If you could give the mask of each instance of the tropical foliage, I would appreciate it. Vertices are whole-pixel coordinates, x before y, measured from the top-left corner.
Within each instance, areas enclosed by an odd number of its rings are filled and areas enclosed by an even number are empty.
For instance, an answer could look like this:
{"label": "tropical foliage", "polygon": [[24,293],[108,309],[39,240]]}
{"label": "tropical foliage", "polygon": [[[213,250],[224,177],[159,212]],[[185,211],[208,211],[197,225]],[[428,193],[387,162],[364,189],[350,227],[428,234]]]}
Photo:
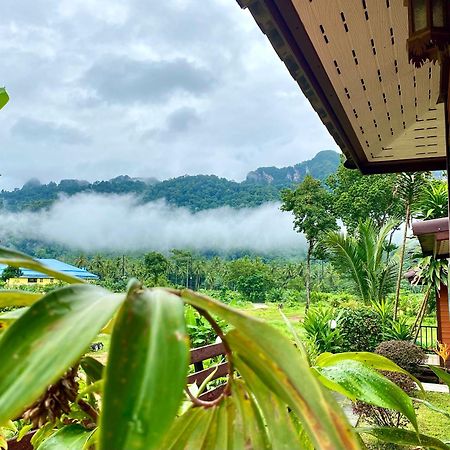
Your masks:
{"label": "tropical foliage", "polygon": [[[217,301],[189,290],[147,289],[135,280],[130,281],[126,294],[113,294],[98,286],[84,284],[69,275],[56,273],[23,254],[1,249],[0,262],[18,267],[31,268],[57,277],[70,284],[40,297],[26,292],[2,293],[2,304],[19,299],[26,306],[0,336],[1,363],[0,370],[0,425],[13,430],[16,424],[9,422],[27,411],[41,426],[34,437],[40,449],[61,448],[81,449],[93,446],[98,449],[207,448],[284,448],[359,449],[363,447],[358,433],[370,433],[389,441],[431,444],[435,448],[447,448],[441,441],[418,434],[416,414],[411,399],[400,388],[376,371],[386,370],[407,374],[398,365],[381,356],[368,353],[321,354],[312,366],[301,342],[294,333],[295,344],[266,323],[245,315]],[[211,403],[189,396],[190,408],[182,402],[189,362],[189,349],[183,304],[188,304],[210,321],[223,340],[229,365],[228,381],[223,395]],[[417,433],[379,428],[353,429],[328,389],[338,391],[351,399],[394,410],[405,415]],[[101,329],[112,334],[107,367],[83,357],[85,350]],[[48,411],[59,411],[42,393],[56,391],[48,386],[63,386],[57,391],[59,396],[70,390],[69,408],[56,418]],[[81,361],[87,384],[84,390],[73,396],[74,383],[64,382]],[[227,323],[232,328],[224,335],[212,316]],[[238,370],[242,377],[235,379],[233,368]]]}
{"label": "tropical foliage", "polygon": [[294,229],[298,232],[304,233],[308,244],[306,260],[306,312],[310,304],[310,277],[311,269],[310,264],[312,256],[317,244],[322,236],[327,232],[338,229],[336,219],[331,208],[331,194],[322,186],[320,181],[315,179],[308,175],[303,182],[299,184],[295,190],[283,190],[281,196],[283,202],[281,208],[284,211],[292,212],[294,219]]}
{"label": "tropical foliage", "polygon": [[346,234],[335,232],[329,232],[323,240],[329,251],[329,256],[336,269],[351,280],[354,292],[366,303],[382,301],[392,287],[396,273],[396,265],[394,260],[386,261],[385,254],[386,239],[396,223],[390,220],[379,229],[373,220],[369,219],[360,223],[353,234]]}

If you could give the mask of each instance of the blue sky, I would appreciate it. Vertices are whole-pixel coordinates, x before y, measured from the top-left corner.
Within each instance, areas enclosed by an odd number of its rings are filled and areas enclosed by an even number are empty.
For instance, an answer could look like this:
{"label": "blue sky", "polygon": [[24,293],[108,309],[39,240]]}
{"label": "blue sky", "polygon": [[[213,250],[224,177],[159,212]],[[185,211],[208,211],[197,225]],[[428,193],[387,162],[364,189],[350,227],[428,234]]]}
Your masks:
{"label": "blue sky", "polygon": [[122,174],[163,179],[186,174],[210,173],[242,181],[247,172],[259,166],[286,166],[311,158],[318,150],[338,148],[247,11],[242,11],[234,0],[166,0],[162,2],[141,0],[3,0],[0,30],[0,49],[2,57],[0,83],[8,89],[12,101],[1,112],[0,138],[2,143],[0,189],[16,188],[34,176],[43,182],[67,178],[106,179]]}

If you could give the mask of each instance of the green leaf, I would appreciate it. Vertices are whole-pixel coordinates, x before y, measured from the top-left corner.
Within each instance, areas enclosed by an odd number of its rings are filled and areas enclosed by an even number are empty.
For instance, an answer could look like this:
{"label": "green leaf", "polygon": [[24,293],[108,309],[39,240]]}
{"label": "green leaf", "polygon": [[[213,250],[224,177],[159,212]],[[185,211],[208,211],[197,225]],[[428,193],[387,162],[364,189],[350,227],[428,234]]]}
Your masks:
{"label": "green leaf", "polygon": [[188,449],[193,448],[188,446],[192,430],[196,430],[198,425],[207,420],[207,415],[211,412],[211,407],[209,410],[201,407],[196,408],[192,408],[174,421],[169,433],[166,434],[164,441],[164,445],[161,445],[160,448],[170,450],[175,450]]}
{"label": "green leaf", "polygon": [[147,450],[160,448],[161,441],[173,422],[182,399],[187,375],[189,359],[188,339],[186,333],[184,319],[184,306],[180,298],[162,289],[142,289],[138,282],[132,281],[126,299],[119,312],[112,337],[108,363],[105,375],[104,395],[100,431],[100,450],[132,450],[143,449]]}
{"label": "green leaf", "polygon": [[49,275],[54,278],[72,284],[86,283],[85,280],[51,269],[34,259],[23,253],[12,250],[6,248],[0,247],[0,263],[19,268],[25,268],[37,271]]}
{"label": "green leaf", "polygon": [[96,359],[88,356],[86,356],[81,359],[80,364],[81,368],[84,370],[90,382],[95,382],[103,378],[104,365]]}
{"label": "green leaf", "polygon": [[27,307],[22,307],[24,308],[20,308],[2,313],[0,315],[0,328],[5,328],[10,325],[25,314],[25,312],[27,312],[29,308]]}
{"label": "green leaf", "polygon": [[0,339],[0,353],[2,360],[0,367],[0,424],[5,423],[8,419],[15,418],[37,399],[48,386],[60,378],[69,367],[75,364],[102,327],[112,315],[123,300],[123,295],[111,294],[103,288],[91,285],[73,285],[53,291],[31,306],[27,312],[6,329]]}
{"label": "green leaf", "polygon": [[0,88],[0,109],[1,109],[7,104],[9,100],[9,96],[4,87],[2,88]]}
{"label": "green leaf", "polygon": [[305,347],[299,337],[296,331],[291,322],[283,312],[281,309],[277,309],[282,317],[285,324],[292,335],[297,348],[300,352],[305,360],[310,364],[310,360],[309,355]]}
{"label": "green leaf", "polygon": [[63,427],[50,437],[43,442],[38,448],[37,450],[82,450],[85,444],[93,433],[80,425],[75,424]]}
{"label": "green leaf", "polygon": [[243,442],[247,448],[262,449],[268,448],[268,440],[267,431],[260,412],[256,407],[252,398],[246,390],[245,385],[240,380],[236,380],[233,384],[233,396],[235,399],[239,414],[243,422]]}
{"label": "green leaf", "polygon": [[425,400],[417,398],[413,398],[413,401],[422,404],[428,408],[433,411],[441,414],[445,416],[450,419],[450,413],[445,410],[444,410]]}
{"label": "green leaf", "polygon": [[235,358],[235,365],[242,377],[248,385],[258,404],[263,414],[267,426],[267,430],[270,437],[270,442],[273,448],[279,450],[290,450],[294,448],[303,448],[299,439],[299,436],[288,411],[287,405],[268,389],[255,374],[240,358]]}
{"label": "green leaf", "polygon": [[378,428],[360,428],[356,430],[361,433],[370,434],[378,439],[382,441],[401,445],[416,446],[424,447],[428,449],[444,450],[448,450],[450,447],[441,441],[433,437],[421,434],[418,434],[412,431],[399,428],[383,427]]}
{"label": "green leaf", "polygon": [[380,407],[396,410],[406,416],[417,430],[417,419],[411,398],[399,387],[394,383],[379,373],[359,361],[349,360],[342,360],[331,366],[316,369],[320,375],[320,378],[328,388],[335,390],[342,393],[352,400],[359,400]]}
{"label": "green leaf", "polygon": [[423,392],[423,387],[421,383],[418,379],[389,359],[381,355],[368,352],[344,352],[335,354],[329,353],[321,353],[316,360],[316,365],[322,368],[328,367],[343,361],[358,361],[374,369],[401,373],[406,375],[412,379],[419,387]]}
{"label": "green leaf", "polygon": [[311,372],[308,364],[302,357],[290,340],[274,328],[262,321],[246,315],[208,297],[184,289],[180,294],[187,303],[203,309],[227,321],[236,328],[227,334],[227,340],[230,344],[233,351],[248,365],[270,390],[277,394],[280,398],[294,410],[304,426],[309,436],[318,448],[325,450],[348,450],[361,448],[356,436],[346,418],[334,399],[320,384]]}
{"label": "green leaf", "polygon": [[44,294],[40,293],[29,292],[17,290],[0,290],[0,308],[8,307],[13,306],[19,307],[26,306],[30,306],[38,300],[43,297]]}
{"label": "green leaf", "polygon": [[450,388],[450,373],[444,370],[439,367],[430,365],[429,367],[439,378],[442,381]]}

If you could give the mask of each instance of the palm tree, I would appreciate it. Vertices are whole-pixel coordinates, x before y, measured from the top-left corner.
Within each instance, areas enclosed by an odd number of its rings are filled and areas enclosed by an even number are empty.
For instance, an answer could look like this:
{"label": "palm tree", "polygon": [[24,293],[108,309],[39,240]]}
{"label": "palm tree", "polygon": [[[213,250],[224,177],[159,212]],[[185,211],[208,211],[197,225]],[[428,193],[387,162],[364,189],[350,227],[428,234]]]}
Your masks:
{"label": "palm tree", "polygon": [[410,225],[413,209],[419,198],[429,174],[427,173],[402,173],[398,175],[395,190],[396,194],[402,201],[405,207],[405,223],[402,244],[400,251],[399,265],[397,279],[395,299],[393,311],[393,317],[395,321],[397,317],[401,283],[403,276],[403,267],[408,229]]}
{"label": "palm tree", "polygon": [[377,227],[373,220],[369,219],[360,223],[353,236],[337,232],[331,232],[326,235],[324,241],[333,264],[338,272],[347,277],[353,282],[355,290],[365,303],[378,302],[384,299],[394,283],[396,270],[396,263],[392,260],[387,262],[383,257],[385,243],[390,231],[395,225],[395,221],[389,221],[377,232]]}

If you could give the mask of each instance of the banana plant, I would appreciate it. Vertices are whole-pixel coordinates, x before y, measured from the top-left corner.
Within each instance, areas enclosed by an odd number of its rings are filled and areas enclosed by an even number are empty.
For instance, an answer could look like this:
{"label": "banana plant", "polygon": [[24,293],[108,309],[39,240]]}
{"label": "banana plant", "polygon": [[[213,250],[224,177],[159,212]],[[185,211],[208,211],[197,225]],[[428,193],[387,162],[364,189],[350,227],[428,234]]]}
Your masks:
{"label": "banana plant", "polygon": [[[126,294],[113,294],[102,288],[51,270],[26,255],[0,248],[0,262],[17,267],[32,268],[68,283],[41,297],[20,291],[8,291],[0,294],[1,305],[21,306],[20,313],[6,321],[0,337],[0,427],[5,427],[19,417],[32,417],[34,421],[22,427],[21,434],[38,425],[32,442],[38,450],[49,450],[57,448],[111,450],[192,449],[301,449],[348,450],[365,448],[360,435],[368,432],[383,440],[412,442],[442,448],[449,448],[435,439],[420,435],[411,399],[394,384],[381,375],[378,370],[404,371],[386,358],[368,353],[322,354],[312,366],[300,340],[294,335],[294,342],[261,320],[251,317],[211,298],[186,289],[146,288],[137,280],[130,280]],[[223,342],[229,368],[226,385],[221,395],[213,401],[202,400],[191,393],[186,385],[189,363],[189,342],[186,330],[185,305],[195,308],[211,325]],[[353,428],[332,393],[332,389],[350,398],[399,411],[409,419],[415,430],[403,435],[399,430]],[[83,354],[102,329],[111,333],[111,343],[106,366]],[[73,392],[78,382],[73,376],[79,366],[85,374],[80,392]],[[217,321],[225,323],[230,331],[223,333]],[[54,413],[56,399],[61,411]]]}

